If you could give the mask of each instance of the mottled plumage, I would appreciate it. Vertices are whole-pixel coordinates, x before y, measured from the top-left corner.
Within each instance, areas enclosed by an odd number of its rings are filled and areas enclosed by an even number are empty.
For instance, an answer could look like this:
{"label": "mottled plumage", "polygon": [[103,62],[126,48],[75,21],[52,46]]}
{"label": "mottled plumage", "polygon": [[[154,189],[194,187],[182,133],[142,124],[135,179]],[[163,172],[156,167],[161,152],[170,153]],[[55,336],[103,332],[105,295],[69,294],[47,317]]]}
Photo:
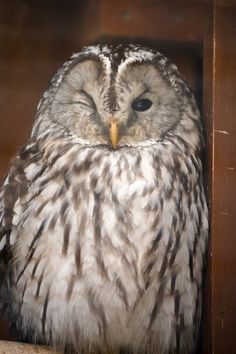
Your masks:
{"label": "mottled plumage", "polygon": [[202,272],[208,237],[208,214],[203,184],[201,156],[203,147],[201,123],[193,95],[173,64],[158,52],[131,45],[126,47],[95,46],[87,48],[71,57],[56,74],[40,103],[30,139],[17,156],[2,186],[0,202],[0,248],[4,257],[5,276],[3,280],[2,295],[4,306],[21,339],[52,345],[69,352],[86,353],[120,353],[145,354],[195,353],[201,314],[202,290]]}

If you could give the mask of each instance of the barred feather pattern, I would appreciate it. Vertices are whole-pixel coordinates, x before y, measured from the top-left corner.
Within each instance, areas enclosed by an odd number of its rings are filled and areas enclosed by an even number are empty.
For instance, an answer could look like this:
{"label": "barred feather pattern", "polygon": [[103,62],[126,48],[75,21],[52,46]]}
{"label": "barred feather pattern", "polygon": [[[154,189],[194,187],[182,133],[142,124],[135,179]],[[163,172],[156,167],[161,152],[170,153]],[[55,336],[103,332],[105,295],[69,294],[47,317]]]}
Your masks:
{"label": "barred feather pattern", "polygon": [[[207,211],[201,178],[201,161],[191,154],[185,160],[186,148],[181,138],[170,137],[157,144],[136,149],[124,148],[116,152],[104,151],[103,147],[91,148],[61,140],[32,143],[22,151],[4,186],[4,227],[8,229],[7,221],[11,223],[11,232],[6,235],[8,244],[14,244],[14,260],[11,267],[11,284],[9,291],[12,298],[11,311],[19,328],[27,335],[33,333],[35,342],[42,338],[47,343],[53,343],[63,348],[67,341],[80,350],[82,345],[97,348],[101,351],[108,347],[117,348],[126,347],[138,353],[167,353],[171,352],[188,353],[192,350],[199,320],[197,305],[201,298],[202,269],[207,237]],[[8,208],[16,192],[18,197],[10,214]]]}
{"label": "barred feather pattern", "polygon": [[116,353],[149,354],[194,353],[198,336],[201,314],[203,268],[208,236],[208,213],[202,177],[200,126],[195,114],[192,109],[186,110],[185,124],[179,124],[174,132],[168,132],[160,138],[137,144],[128,143],[115,150],[104,144],[85,144],[65,129],[52,124],[42,132],[33,135],[30,141],[18,154],[0,191],[0,250],[6,253],[9,259],[5,265],[7,271],[3,281],[2,292],[3,303],[21,339],[50,345],[69,353]]}

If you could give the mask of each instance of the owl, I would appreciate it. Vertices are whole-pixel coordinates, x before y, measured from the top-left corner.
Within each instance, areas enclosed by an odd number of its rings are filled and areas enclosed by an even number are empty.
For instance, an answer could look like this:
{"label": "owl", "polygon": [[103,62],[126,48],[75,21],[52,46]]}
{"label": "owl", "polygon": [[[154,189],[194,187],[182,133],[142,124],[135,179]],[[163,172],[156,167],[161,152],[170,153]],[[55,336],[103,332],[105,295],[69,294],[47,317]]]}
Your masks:
{"label": "owl", "polygon": [[46,344],[66,353],[95,354],[149,354],[194,353],[196,349],[201,315],[203,267],[208,237],[208,211],[203,183],[202,168],[203,134],[199,113],[193,95],[174,64],[159,52],[136,45],[118,46],[97,45],[85,48],[70,58],[55,75],[39,104],[31,136],[25,146],[19,151],[1,188],[0,201],[0,241],[2,280],[1,292],[2,304],[20,340]]}

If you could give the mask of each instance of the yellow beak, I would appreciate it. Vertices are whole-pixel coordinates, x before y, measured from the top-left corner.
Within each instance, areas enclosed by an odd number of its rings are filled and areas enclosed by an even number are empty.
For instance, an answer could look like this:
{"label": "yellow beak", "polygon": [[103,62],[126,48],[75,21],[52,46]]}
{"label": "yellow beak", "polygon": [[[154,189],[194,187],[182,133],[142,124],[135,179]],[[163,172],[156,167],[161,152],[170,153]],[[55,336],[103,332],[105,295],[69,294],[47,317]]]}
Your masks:
{"label": "yellow beak", "polygon": [[117,145],[119,138],[119,131],[117,121],[114,119],[112,119],[110,123],[110,128],[109,132],[110,138],[113,148],[115,148]]}

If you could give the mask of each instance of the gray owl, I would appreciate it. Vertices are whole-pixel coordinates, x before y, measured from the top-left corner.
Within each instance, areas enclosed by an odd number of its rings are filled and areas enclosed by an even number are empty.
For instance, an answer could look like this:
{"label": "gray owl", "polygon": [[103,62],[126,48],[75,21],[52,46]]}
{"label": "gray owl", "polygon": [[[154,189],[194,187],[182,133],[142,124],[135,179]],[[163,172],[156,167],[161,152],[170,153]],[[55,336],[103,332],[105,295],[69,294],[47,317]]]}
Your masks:
{"label": "gray owl", "polygon": [[30,140],[20,151],[2,185],[0,196],[0,244],[3,275],[1,289],[2,303],[20,339],[53,346],[63,351],[84,354],[130,353],[145,354],[195,353],[201,315],[203,266],[208,236],[208,212],[203,184],[201,155],[203,147],[203,135],[199,114],[193,95],[174,65],[160,53],[134,45],[113,47],[99,45],[86,48],[69,59],[56,74],[39,105]]}

